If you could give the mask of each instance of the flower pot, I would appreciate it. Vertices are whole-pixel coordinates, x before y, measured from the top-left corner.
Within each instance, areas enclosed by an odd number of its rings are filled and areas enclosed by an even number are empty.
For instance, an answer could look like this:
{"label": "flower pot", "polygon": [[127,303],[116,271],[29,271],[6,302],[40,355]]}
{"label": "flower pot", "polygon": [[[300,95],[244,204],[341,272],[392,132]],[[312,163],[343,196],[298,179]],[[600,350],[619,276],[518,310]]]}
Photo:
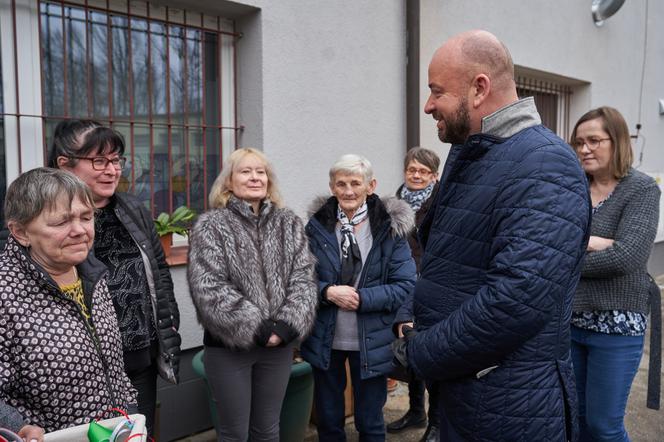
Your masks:
{"label": "flower pot", "polygon": [[[298,442],[303,441],[308,425],[312,409],[314,389],[312,367],[306,362],[296,362],[292,364],[290,378],[285,395],[280,416],[280,440],[286,442]],[[203,361],[204,350],[200,350],[194,357],[192,363],[194,372],[205,380],[209,407],[212,420],[216,430],[218,428],[216,402],[207,383]]]}
{"label": "flower pot", "polygon": [[160,237],[161,244],[164,252],[165,257],[168,258],[171,254],[172,238],[173,234],[172,233],[168,233]]}

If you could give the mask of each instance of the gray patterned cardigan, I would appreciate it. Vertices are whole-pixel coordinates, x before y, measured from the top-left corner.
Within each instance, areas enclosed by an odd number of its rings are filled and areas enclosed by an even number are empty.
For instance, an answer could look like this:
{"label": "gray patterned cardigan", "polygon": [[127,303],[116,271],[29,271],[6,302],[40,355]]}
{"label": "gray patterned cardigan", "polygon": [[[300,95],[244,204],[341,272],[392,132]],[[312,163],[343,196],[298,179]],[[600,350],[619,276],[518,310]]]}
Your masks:
{"label": "gray patterned cardigan", "polygon": [[614,245],[604,250],[586,253],[580,281],[577,289],[573,307],[574,312],[602,310],[623,310],[648,314],[649,290],[649,277],[647,271],[647,263],[657,231],[659,208],[660,190],[654,179],[634,169],[630,169],[627,175],[618,184],[610,197],[592,218],[591,235],[614,239]]}
{"label": "gray patterned cardigan", "polygon": [[200,216],[190,235],[188,278],[191,296],[200,322],[205,330],[204,344],[244,350],[264,345],[272,332],[280,336],[285,343],[304,339],[312,328],[317,306],[317,285],[315,277],[315,259],[309,250],[302,222],[292,211],[265,202],[261,207],[259,215],[255,215],[248,204],[232,196],[225,208],[210,211]]}

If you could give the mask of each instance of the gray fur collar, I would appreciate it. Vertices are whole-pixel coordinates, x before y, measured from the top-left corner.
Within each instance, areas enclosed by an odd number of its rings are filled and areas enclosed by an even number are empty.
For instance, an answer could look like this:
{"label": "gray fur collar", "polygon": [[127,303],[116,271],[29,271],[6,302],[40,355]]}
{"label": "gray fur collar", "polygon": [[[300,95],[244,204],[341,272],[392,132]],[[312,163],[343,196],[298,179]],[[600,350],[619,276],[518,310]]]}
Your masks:
{"label": "gray fur collar", "polygon": [[[370,221],[372,225],[372,232],[377,229],[383,220],[389,218],[391,234],[395,236],[405,237],[410,233],[415,226],[415,214],[407,203],[395,197],[380,198],[375,195],[371,195],[367,200],[370,216]],[[322,224],[327,230],[333,231],[337,221],[336,219],[337,201],[335,197],[318,196],[313,200],[308,209],[308,218],[314,218]]]}

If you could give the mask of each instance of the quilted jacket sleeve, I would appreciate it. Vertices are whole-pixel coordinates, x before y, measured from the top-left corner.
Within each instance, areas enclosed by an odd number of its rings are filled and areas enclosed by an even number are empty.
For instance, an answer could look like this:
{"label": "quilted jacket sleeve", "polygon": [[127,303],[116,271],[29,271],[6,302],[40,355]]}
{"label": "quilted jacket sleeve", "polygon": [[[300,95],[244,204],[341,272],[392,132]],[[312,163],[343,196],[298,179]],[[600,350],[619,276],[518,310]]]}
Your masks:
{"label": "quilted jacket sleeve", "polygon": [[204,328],[216,339],[227,342],[230,335],[240,347],[248,348],[253,345],[255,332],[260,328],[262,315],[258,307],[248,300],[230,279],[223,234],[212,216],[213,212],[208,212],[200,217],[191,233],[189,251],[188,279],[191,297],[199,320]]}
{"label": "quilted jacket sleeve", "polygon": [[416,279],[416,269],[407,240],[402,237],[394,237],[394,247],[386,265],[387,275],[385,284],[359,289],[361,301],[359,311],[360,313],[384,311],[385,312],[396,312],[406,301]]}
{"label": "quilted jacket sleeve", "polygon": [[482,369],[495,365],[538,333],[559,311],[563,297],[571,295],[570,287],[575,287],[570,275],[578,274],[580,261],[586,247],[589,212],[587,189],[577,162],[570,154],[560,152],[557,146],[544,145],[532,150],[514,169],[510,176],[502,182],[496,197],[491,220],[492,240],[486,279],[479,289],[446,318],[424,332],[420,333],[408,343],[408,358],[417,375],[423,378],[447,380],[475,374]]}
{"label": "quilted jacket sleeve", "polygon": [[293,265],[288,280],[288,286],[286,292],[286,299],[274,318],[278,321],[282,321],[290,326],[300,339],[309,334],[314,322],[318,297],[318,289],[315,276],[315,259],[309,250],[308,243],[301,220],[293,214],[293,222],[288,224],[290,231],[286,240],[292,242]]}
{"label": "quilted jacket sleeve", "polygon": [[611,276],[627,274],[645,266],[648,260],[657,231],[659,212],[659,205],[660,191],[654,180],[649,185],[643,188],[633,196],[624,208],[620,219],[612,247],[603,250],[587,253],[585,259],[582,271],[582,277],[593,278],[603,278]]}

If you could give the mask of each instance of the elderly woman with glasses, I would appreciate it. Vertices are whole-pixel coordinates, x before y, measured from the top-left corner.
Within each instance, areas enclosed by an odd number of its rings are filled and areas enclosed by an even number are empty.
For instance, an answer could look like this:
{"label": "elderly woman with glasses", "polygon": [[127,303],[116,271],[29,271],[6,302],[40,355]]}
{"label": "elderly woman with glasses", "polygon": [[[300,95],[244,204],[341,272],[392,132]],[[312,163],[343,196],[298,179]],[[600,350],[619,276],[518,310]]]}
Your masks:
{"label": "elderly woman with glasses", "polygon": [[181,339],[177,331],[179,324],[179,312],[174,296],[171,275],[151,216],[142,203],[128,193],[116,192],[125,160],[123,156],[125,147],[123,138],[119,133],[92,120],[67,120],[57,125],[49,155],[49,166],[69,171],[77,176],[89,186],[96,206],[94,255],[109,268],[108,284],[118,318],[122,341],[124,365],[127,373],[138,393],[139,412],[145,415],[148,432],[152,435],[156,403],[156,380],[158,372],[166,381],[177,383]]}
{"label": "elderly woman with glasses", "polygon": [[332,197],[315,201],[312,215],[306,228],[311,248],[317,259],[318,288],[320,306],[312,334],[303,344],[301,351],[304,358],[314,367],[315,403],[319,441],[346,441],[344,429],[344,391],[347,381],[345,363],[349,363],[354,400],[355,426],[362,441],[385,441],[385,428],[382,410],[387,397],[386,376],[392,369],[392,321],[415,283],[416,271],[407,239],[414,226],[413,213],[408,204],[395,198],[380,199],[374,192],[377,184],[370,161],[360,155],[343,155],[329,170],[329,185]]}
{"label": "elderly woman with glasses", "polygon": [[[420,226],[427,214],[438,191],[438,171],[440,163],[440,159],[434,151],[420,147],[414,147],[408,150],[404,160],[404,183],[397,189],[397,198],[406,201],[415,213],[415,226]],[[408,382],[409,398],[409,409],[402,417],[387,425],[387,431],[391,433],[398,433],[408,428],[426,426],[426,430],[420,442],[439,441],[438,390],[436,383],[430,382],[427,386],[429,393],[429,408],[426,414],[424,400],[425,384],[424,380],[414,378]],[[423,249],[417,236],[417,227],[409,233],[408,240],[417,269],[419,274],[420,265]],[[395,321],[413,326],[412,310],[408,308],[401,311]]]}
{"label": "elderly woman with glasses", "polygon": [[572,355],[579,401],[582,441],[629,441],[623,421],[628,395],[642,355],[649,307],[650,279],[647,270],[647,263],[657,231],[660,191],[655,180],[631,167],[633,156],[628,127],[622,115],[612,107],[601,107],[585,113],[576,124],[572,133],[571,142],[589,179],[593,211],[591,232],[580,280],[574,300],[571,331],[572,341]]}
{"label": "elderly woman with glasses", "polygon": [[38,168],[20,175],[8,188],[4,209],[10,234],[0,258],[0,409],[0,426],[16,432],[25,440],[42,440],[43,430],[49,432],[89,422],[114,407],[128,410],[136,407],[136,393],[124,371],[117,320],[105,277],[106,267],[90,253],[94,239],[94,197],[83,182],[69,173],[47,168]]}

